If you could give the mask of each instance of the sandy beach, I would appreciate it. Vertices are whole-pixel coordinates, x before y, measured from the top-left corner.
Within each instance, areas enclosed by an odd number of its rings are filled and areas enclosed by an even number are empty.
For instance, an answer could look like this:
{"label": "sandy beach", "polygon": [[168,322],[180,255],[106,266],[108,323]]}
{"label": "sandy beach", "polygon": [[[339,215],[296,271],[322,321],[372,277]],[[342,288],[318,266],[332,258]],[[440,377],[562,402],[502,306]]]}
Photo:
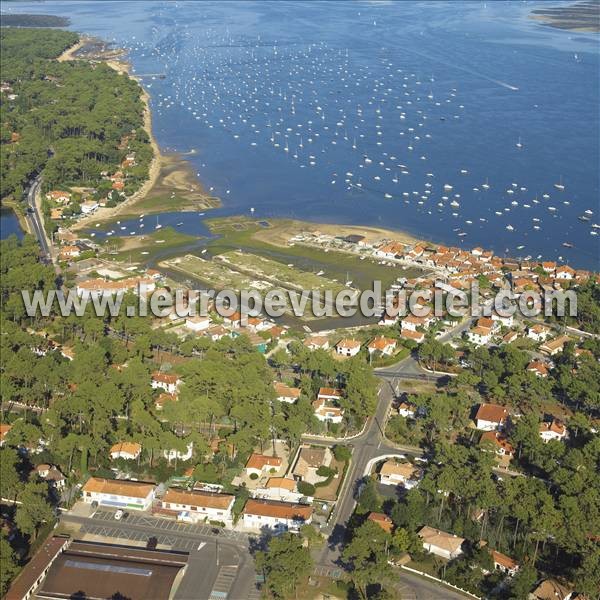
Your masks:
{"label": "sandy beach", "polygon": [[[141,98],[144,106],[143,125],[148,134],[153,153],[153,158],[149,165],[148,178],[136,192],[114,208],[101,207],[93,214],[80,218],[70,229],[78,230],[88,227],[93,223],[104,222],[125,215],[136,215],[145,212],[149,213],[162,211],[160,205],[148,207],[142,205],[149,195],[176,194],[182,201],[181,209],[204,209],[216,207],[221,203],[218,199],[208,196],[195,176],[190,164],[177,155],[163,155],[153,133],[149,93],[141,86],[138,78],[131,74],[129,63],[122,59],[124,53],[122,49],[106,50],[100,46],[101,42],[93,38],[83,37],[77,43],[63,52],[57,59],[60,62],[71,60],[85,60],[91,58],[101,60],[120,74],[125,74],[140,84]],[[87,48],[91,50],[79,56]]]}

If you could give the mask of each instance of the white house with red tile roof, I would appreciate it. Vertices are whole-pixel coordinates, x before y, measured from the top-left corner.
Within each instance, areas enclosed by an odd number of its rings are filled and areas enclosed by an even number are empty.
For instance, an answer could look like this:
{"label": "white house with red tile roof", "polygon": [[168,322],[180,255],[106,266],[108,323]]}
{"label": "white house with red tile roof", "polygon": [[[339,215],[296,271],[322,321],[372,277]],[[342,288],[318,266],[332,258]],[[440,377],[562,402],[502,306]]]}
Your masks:
{"label": "white house with red tile roof", "polygon": [[414,341],[417,343],[422,343],[425,339],[425,335],[423,332],[410,330],[411,329],[403,329],[400,334],[401,338],[408,340]]}
{"label": "white house with red tile roof", "polygon": [[276,471],[282,466],[282,459],[279,457],[265,455],[261,454],[253,453],[249,458],[245,466],[245,470],[248,475],[255,474],[259,476],[272,470]]}
{"label": "white house with red tile roof", "polygon": [[311,336],[304,341],[304,345],[311,350],[315,350],[319,349],[328,350],[330,346],[328,338],[324,336]]}
{"label": "white house with red tile roof", "polygon": [[189,491],[181,489],[170,488],[161,499],[161,509],[176,513],[187,521],[196,522],[207,520],[219,521],[223,522],[227,525],[231,525],[233,520],[232,509],[235,499],[235,495],[214,492],[202,491]]}
{"label": "white house with red tile roof", "polygon": [[505,434],[497,431],[485,431],[480,438],[480,446],[482,446],[484,450],[491,447],[497,455],[511,457],[514,455],[515,450],[508,440]]}
{"label": "white house with red tile roof", "polygon": [[561,280],[570,280],[574,278],[576,273],[574,269],[573,269],[567,265],[564,265],[557,268],[555,272],[555,278]]}
{"label": "white house with red tile roof", "polygon": [[550,421],[545,421],[539,424],[539,434],[542,440],[546,443],[552,440],[561,441],[567,437],[567,430],[565,424],[554,418]]}
{"label": "white house with red tile roof", "polygon": [[186,328],[194,332],[199,332],[206,331],[210,326],[211,322],[209,316],[192,316],[186,318],[185,325]]}
{"label": "white house with red tile roof", "polygon": [[318,389],[317,399],[322,400],[338,401],[341,399],[342,393],[340,389],[326,387],[322,387]]}
{"label": "white house with red tile roof", "polygon": [[302,525],[311,523],[313,510],[310,505],[281,502],[270,500],[254,499],[252,498],[247,501],[242,513],[242,524],[244,528],[256,531],[268,530],[283,531],[297,531]]}
{"label": "white house with red tile roof", "polygon": [[338,424],[342,422],[344,413],[343,409],[334,405],[333,401],[320,397],[319,396],[312,404],[315,416],[320,422],[328,422]]}
{"label": "white house with red tile roof", "polygon": [[137,459],[140,455],[142,450],[142,446],[138,443],[134,442],[121,442],[112,446],[110,450],[110,456],[112,460],[116,459],[121,458],[129,460],[133,460]]}
{"label": "white house with red tile roof", "polygon": [[397,346],[397,341],[391,338],[387,338],[383,336],[379,336],[370,341],[368,345],[368,350],[369,354],[373,354],[374,352],[378,351],[382,354],[389,356],[393,354]]}
{"label": "white house with red tile roof", "polygon": [[495,570],[499,570],[509,575],[513,575],[517,572],[519,568],[519,564],[511,558],[506,555],[495,550],[490,551]]}
{"label": "white house with red tile roof", "polygon": [[551,333],[551,329],[544,325],[540,324],[536,324],[527,329],[527,337],[537,342],[542,342],[546,340]]}
{"label": "white house with red tile roof", "polygon": [[150,508],[155,494],[155,488],[154,484],[125,480],[116,480],[91,477],[82,488],[83,500],[87,503],[97,502],[100,505],[105,505],[123,509],[127,509],[146,510]]}
{"label": "white house with red tile roof", "polygon": [[360,351],[361,347],[361,342],[355,339],[345,338],[337,343],[335,347],[336,349],[336,353],[343,356],[350,357],[357,355]]}
{"label": "white house with red tile roof", "polygon": [[483,403],[479,405],[475,418],[476,428],[485,431],[501,430],[505,425],[509,415],[508,411],[505,407],[495,404]]}
{"label": "white house with red tile roof", "polygon": [[162,389],[171,394],[175,394],[178,390],[179,387],[182,382],[176,374],[170,374],[157,371],[152,374],[151,385],[153,389]]}
{"label": "white house with red tile roof", "polygon": [[279,401],[291,404],[295,403],[299,399],[301,391],[300,388],[287,386],[286,384],[279,382],[274,382],[273,387],[274,385],[275,392]]}
{"label": "white house with red tile roof", "polygon": [[526,368],[527,371],[533,373],[537,376],[543,378],[548,377],[549,372],[548,365],[540,360],[532,360]]}
{"label": "white house with red tile roof", "polygon": [[423,547],[426,551],[437,555],[446,559],[452,559],[463,554],[462,546],[465,541],[464,538],[427,526],[424,526],[419,530],[418,534],[422,541]]}

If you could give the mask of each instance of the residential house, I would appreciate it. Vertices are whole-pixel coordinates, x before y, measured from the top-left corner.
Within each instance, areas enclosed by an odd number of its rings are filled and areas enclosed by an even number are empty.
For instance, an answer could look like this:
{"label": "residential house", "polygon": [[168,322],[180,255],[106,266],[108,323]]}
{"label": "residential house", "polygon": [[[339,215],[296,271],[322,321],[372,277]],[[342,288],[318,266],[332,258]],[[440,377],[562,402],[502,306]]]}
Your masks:
{"label": "residential house", "polygon": [[548,377],[549,371],[547,364],[540,360],[532,360],[528,365],[526,369],[528,373],[529,372],[533,373],[537,376],[543,378]]}
{"label": "residential house", "polygon": [[551,329],[548,327],[541,324],[535,324],[527,329],[527,337],[537,342],[544,342],[551,333]]}
{"label": "residential house", "polygon": [[346,338],[339,341],[335,346],[337,354],[342,356],[351,357],[357,355],[361,349],[361,345],[360,341],[353,339],[346,339]]}
{"label": "residential house", "polygon": [[223,317],[223,324],[231,329],[236,329],[240,327],[242,318],[241,314],[238,310],[231,315]]}
{"label": "residential house", "polygon": [[529,600],[571,600],[574,592],[562,584],[555,579],[545,579],[529,594]]}
{"label": "residential house", "polygon": [[396,350],[397,342],[395,339],[387,338],[383,336],[378,336],[373,339],[369,343],[367,347],[370,355],[377,351],[384,355],[389,356],[393,355],[394,351]]}
{"label": "residential house", "polygon": [[296,491],[296,480],[285,477],[270,477],[264,487],[255,489],[252,495],[256,498],[275,500],[279,501],[296,503],[302,500],[306,497]]}
{"label": "residential house", "polygon": [[169,461],[170,464],[172,460],[177,460],[186,461],[191,459],[193,455],[193,442],[189,442],[186,446],[186,449],[182,451],[175,449],[169,449],[163,450],[162,456]]}
{"label": "residential house", "polygon": [[491,318],[493,322],[498,324],[501,326],[511,328],[514,324],[514,318],[513,314],[505,316],[495,313],[497,312],[492,312]]}
{"label": "residential house", "polygon": [[177,393],[179,387],[182,382],[176,374],[170,374],[157,371],[152,374],[151,385],[153,389],[162,389],[168,393],[173,394]]}
{"label": "residential house", "polygon": [[576,271],[573,269],[567,265],[564,265],[557,268],[555,272],[555,278],[561,280],[571,280],[575,277]]}
{"label": "residential house", "polygon": [[166,493],[161,500],[161,509],[169,511],[177,512],[180,520],[195,522],[202,521],[215,521],[224,522],[227,526],[233,523],[232,509],[235,499],[235,495],[205,491],[193,491],[171,488]]}
{"label": "residential house", "polygon": [[506,555],[495,550],[491,550],[490,555],[491,553],[492,560],[494,564],[494,568],[512,576],[517,572],[519,568],[519,564],[511,558]]}
{"label": "residential house", "polygon": [[278,470],[282,464],[282,459],[279,457],[253,453],[250,456],[245,466],[245,470],[248,476],[255,474],[260,476],[264,473]]}
{"label": "residential house", "polygon": [[406,418],[414,418],[416,413],[415,406],[403,400],[398,407],[398,414]]}
{"label": "residential house", "polygon": [[82,214],[86,215],[93,214],[99,207],[99,203],[94,200],[88,200],[81,203],[80,206]]}
{"label": "residential house", "polygon": [[418,535],[422,540],[424,549],[429,552],[446,559],[452,559],[463,554],[462,546],[466,539],[460,537],[428,526],[424,526],[419,530]]}
{"label": "residential house", "polygon": [[242,523],[245,528],[257,531],[267,530],[284,531],[297,531],[302,525],[311,523],[313,510],[310,505],[282,502],[260,499],[248,499],[242,513]]}
{"label": "residential house", "polygon": [[553,420],[540,423],[539,428],[539,434],[542,440],[546,443],[552,440],[556,440],[561,441],[567,437],[567,430],[565,424],[554,418],[551,419]]}
{"label": "residential house", "polygon": [[293,476],[297,480],[305,481],[312,484],[322,481],[327,478],[318,475],[317,470],[322,466],[329,467],[333,459],[332,451],[328,447],[322,446],[317,447],[309,446],[302,446],[299,451],[297,459],[292,472]]}
{"label": "residential house", "polygon": [[287,386],[287,385],[280,382],[274,382],[273,387],[274,385],[275,392],[279,401],[291,404],[294,404],[299,399],[301,392],[300,388]]}
{"label": "residential house", "polygon": [[383,513],[377,512],[370,512],[366,519],[375,523],[381,527],[384,531],[391,534],[394,527],[392,519]]}
{"label": "residential house", "polygon": [[316,418],[323,422],[328,422],[338,424],[342,422],[344,413],[343,409],[337,406],[331,401],[321,397],[318,397],[312,404]]}
{"label": "residential house", "polygon": [[494,404],[483,403],[479,405],[475,418],[477,429],[488,431],[501,430],[505,425],[509,414],[507,409],[502,406]]}
{"label": "residential house", "polygon": [[8,433],[11,429],[13,425],[7,424],[0,424],[0,448],[4,445],[6,437]]}
{"label": "residential house", "polygon": [[490,343],[492,332],[491,328],[480,326],[475,326],[466,333],[468,341],[478,346],[486,345]]}
{"label": "residential house", "polygon": [[35,469],[38,476],[45,481],[58,490],[64,490],[66,479],[62,472],[56,466],[47,464],[40,464]]}
{"label": "residential house", "polygon": [[413,341],[419,344],[425,340],[425,335],[423,332],[410,330],[411,329],[402,329],[400,336],[404,339]]}
{"label": "residential house", "polygon": [[185,323],[186,328],[194,332],[202,332],[208,330],[210,326],[210,318],[207,316],[194,316],[190,317],[187,317]]}
{"label": "residential house", "polygon": [[550,356],[553,356],[563,351],[565,344],[572,340],[567,335],[563,335],[548,341],[544,342],[539,348],[540,352],[544,353]]}
{"label": "residential house", "polygon": [[146,510],[150,508],[155,495],[155,484],[138,482],[126,480],[115,480],[91,477],[82,488],[83,498],[84,502],[89,503],[96,502],[100,505],[110,506],[125,509]]}
{"label": "residential house", "polygon": [[118,459],[120,458],[129,460],[133,460],[137,459],[140,455],[142,450],[142,446],[138,443],[132,442],[121,442],[112,446],[110,450],[110,456],[112,460]]}
{"label": "residential house", "polygon": [[511,343],[515,341],[519,336],[518,332],[514,331],[509,331],[502,339],[502,343]]}
{"label": "residential house", "polygon": [[162,392],[155,401],[155,409],[159,411],[164,409],[165,404],[168,402],[175,402],[178,398],[177,394],[170,394],[166,392]]}
{"label": "residential house", "polygon": [[379,478],[381,483],[386,485],[403,486],[409,489],[413,487],[418,483],[421,473],[420,469],[414,465],[408,462],[399,462],[394,459],[391,459],[384,462],[379,472]]}
{"label": "residential house", "polygon": [[330,346],[328,338],[324,336],[311,336],[304,340],[304,345],[311,350],[318,350],[316,349],[329,350]]}
{"label": "residential house", "polygon": [[318,392],[317,399],[322,400],[327,400],[336,402],[340,400],[342,395],[342,391],[336,388],[320,387]]}
{"label": "residential house", "polygon": [[546,262],[542,262],[541,265],[542,269],[547,273],[554,273],[554,272],[556,268],[556,262],[552,261],[548,261]]}
{"label": "residential house", "polygon": [[418,316],[414,314],[410,314],[402,318],[401,324],[401,328],[402,332],[407,330],[411,331],[416,332],[418,328],[427,329],[433,320],[427,316]]}
{"label": "residential house", "polygon": [[68,204],[71,200],[71,193],[69,192],[57,190],[53,190],[46,193],[45,196],[46,200],[52,201],[58,204]]}
{"label": "residential house", "polygon": [[491,447],[496,454],[500,456],[512,457],[516,451],[510,442],[509,442],[507,437],[504,433],[496,431],[485,431],[480,438],[480,444],[484,449],[490,447]]}
{"label": "residential house", "polygon": [[78,258],[81,254],[81,250],[78,246],[70,245],[65,245],[60,248],[59,260],[63,261],[67,261],[74,258]]}

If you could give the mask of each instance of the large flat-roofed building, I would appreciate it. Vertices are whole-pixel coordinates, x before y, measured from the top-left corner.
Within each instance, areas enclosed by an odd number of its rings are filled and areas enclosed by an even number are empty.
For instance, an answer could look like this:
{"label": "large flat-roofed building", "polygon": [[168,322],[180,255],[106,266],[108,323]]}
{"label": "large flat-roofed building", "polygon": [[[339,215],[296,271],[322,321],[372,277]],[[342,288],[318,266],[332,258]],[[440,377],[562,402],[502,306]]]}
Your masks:
{"label": "large flat-roofed building", "polygon": [[138,482],[126,480],[114,480],[101,478],[91,477],[82,488],[83,500],[87,503],[97,502],[99,505],[103,505],[129,509],[146,510],[151,506],[155,493],[155,484]]}
{"label": "large flat-roofed building", "polygon": [[187,566],[188,553],[154,550],[84,541],[71,541],[63,537],[53,537],[48,539],[42,548],[27,565],[13,584],[6,597],[10,600],[22,600],[35,597],[40,600],[51,600],[77,598],[126,598],[130,600],[146,600],[150,598],[172,598]]}

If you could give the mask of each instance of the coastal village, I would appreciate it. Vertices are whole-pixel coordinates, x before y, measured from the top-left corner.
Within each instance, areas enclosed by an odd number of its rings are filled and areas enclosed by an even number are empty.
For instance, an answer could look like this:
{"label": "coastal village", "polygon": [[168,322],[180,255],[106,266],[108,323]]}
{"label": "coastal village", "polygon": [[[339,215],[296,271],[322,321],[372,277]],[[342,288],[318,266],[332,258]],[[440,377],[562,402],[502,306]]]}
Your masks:
{"label": "coastal village", "polygon": [[[108,582],[118,580],[121,598],[316,598],[375,597],[367,586],[386,585],[383,597],[522,598],[529,600],[590,600],[597,585],[598,504],[598,409],[600,348],[594,313],[600,274],[560,262],[503,257],[485,248],[450,247],[378,229],[237,217],[207,224],[215,239],[200,241],[159,223],[133,236],[114,210],[140,190],[139,129],[119,137],[119,164],[102,172],[95,186],[30,187],[28,222],[38,239],[3,240],[3,348],[0,440],[3,462],[1,540],[15,566],[4,582],[8,599],[73,597],[72,585],[95,597],[108,597]],[[93,315],[90,306],[123,295],[126,307],[136,306],[142,286],[148,294],[180,292],[187,307],[197,289],[269,290],[278,284],[292,294],[309,288],[364,291],[365,273],[385,275],[392,301],[378,305],[375,318],[347,322],[342,318],[246,316],[239,311],[220,316],[209,296],[207,314],[180,315],[172,305],[162,315]],[[533,292],[542,300],[560,290],[577,292],[585,299],[578,318],[507,316],[490,309],[498,292],[515,301]],[[90,303],[81,318],[28,316],[16,300],[20,289],[48,290],[57,280],[62,290]],[[477,282],[482,310],[473,316],[434,315],[435,295],[468,294]],[[401,312],[401,295],[419,293],[418,311]],[[277,547],[290,562],[271,563]],[[274,593],[273,570],[286,580]],[[131,208],[142,223],[144,204]],[[2,82],[2,93],[14,95],[10,84]],[[559,556],[570,568],[557,568]]]}

